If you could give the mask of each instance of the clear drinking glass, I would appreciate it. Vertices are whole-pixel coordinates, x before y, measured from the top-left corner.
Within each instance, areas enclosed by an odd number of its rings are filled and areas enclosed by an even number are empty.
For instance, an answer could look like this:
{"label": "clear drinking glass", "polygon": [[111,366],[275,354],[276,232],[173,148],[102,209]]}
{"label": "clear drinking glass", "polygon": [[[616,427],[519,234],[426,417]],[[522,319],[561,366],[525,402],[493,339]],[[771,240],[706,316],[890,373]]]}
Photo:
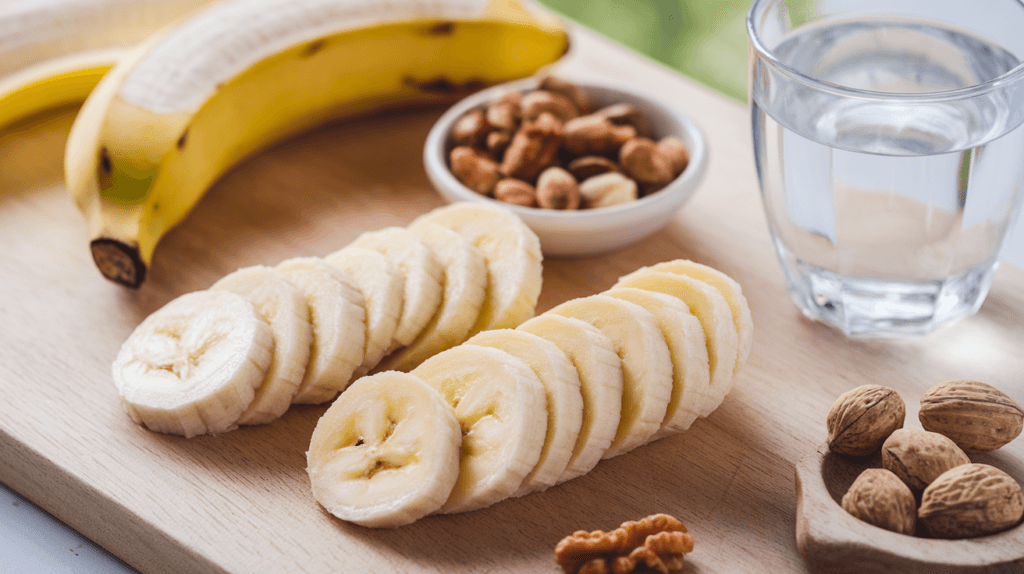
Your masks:
{"label": "clear drinking glass", "polygon": [[886,336],[927,333],[943,323],[977,312],[989,289],[1001,246],[1024,193],[1024,4],[1018,0],[755,0],[746,19],[750,45],[750,96],[756,165],[770,231],[793,299],[806,316],[834,325],[849,335]]}

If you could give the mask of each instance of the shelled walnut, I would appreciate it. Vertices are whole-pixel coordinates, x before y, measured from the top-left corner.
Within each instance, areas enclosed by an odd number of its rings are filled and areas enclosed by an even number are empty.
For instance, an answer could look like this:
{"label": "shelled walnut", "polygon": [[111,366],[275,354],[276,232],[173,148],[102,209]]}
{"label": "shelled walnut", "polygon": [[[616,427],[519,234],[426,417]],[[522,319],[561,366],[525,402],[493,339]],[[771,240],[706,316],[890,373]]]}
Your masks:
{"label": "shelled walnut", "polygon": [[607,533],[598,530],[592,532],[578,531],[560,541],[555,549],[555,560],[567,574],[626,574],[640,568],[665,574],[683,567],[685,554],[693,551],[694,542],[684,525],[678,519],[666,514],[655,514],[638,521],[627,521],[617,529]]}
{"label": "shelled walnut", "polygon": [[[689,151],[683,141],[673,135],[653,140],[649,123],[642,110],[630,103],[614,103],[595,111],[585,91],[571,82],[549,75],[539,79],[537,89],[523,93],[513,92],[502,95],[482,108],[471,110],[454,123],[450,137],[457,147],[450,152],[449,163],[453,174],[464,184],[478,193],[513,204],[543,208],[568,210],[596,208],[634,201],[666,186],[686,169],[689,161]],[[613,171],[632,183],[625,184],[614,178],[614,193],[606,193],[607,182],[588,186],[594,196],[600,192],[601,199],[579,200],[579,193],[566,190],[581,189],[590,179]],[[495,181],[513,177],[537,190],[532,202],[521,185],[496,187]],[[539,181],[541,173],[552,168],[560,168],[557,190]],[[476,154],[467,153],[466,147],[476,150]],[[481,159],[493,159],[493,165]],[[563,175],[572,179],[571,186]]]}

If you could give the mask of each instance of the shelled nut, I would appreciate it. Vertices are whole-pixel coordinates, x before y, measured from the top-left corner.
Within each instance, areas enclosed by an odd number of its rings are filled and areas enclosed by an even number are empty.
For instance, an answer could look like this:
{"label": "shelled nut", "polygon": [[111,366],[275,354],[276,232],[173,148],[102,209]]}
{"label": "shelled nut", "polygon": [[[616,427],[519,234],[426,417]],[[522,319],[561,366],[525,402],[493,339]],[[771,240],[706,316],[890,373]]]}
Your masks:
{"label": "shelled nut", "polygon": [[524,181],[513,178],[505,178],[498,181],[495,187],[494,192],[495,198],[506,203],[528,207],[532,207],[536,205],[536,189],[530,184]]}
{"label": "shelled nut", "polygon": [[671,162],[660,153],[656,143],[649,139],[640,137],[631,139],[623,144],[619,153],[619,162],[628,175],[644,186],[645,191],[652,191],[665,186],[674,179]]}
{"label": "shelled nut", "polygon": [[449,160],[453,174],[464,184],[472,190],[485,195],[490,193],[500,176],[497,163],[493,160],[474,148],[466,146],[458,146],[451,151]]}
{"label": "shelled nut", "polygon": [[542,172],[538,178],[537,187],[537,204],[541,207],[560,210],[571,210],[578,209],[580,204],[580,191],[574,177],[567,171],[559,167],[549,167]]}

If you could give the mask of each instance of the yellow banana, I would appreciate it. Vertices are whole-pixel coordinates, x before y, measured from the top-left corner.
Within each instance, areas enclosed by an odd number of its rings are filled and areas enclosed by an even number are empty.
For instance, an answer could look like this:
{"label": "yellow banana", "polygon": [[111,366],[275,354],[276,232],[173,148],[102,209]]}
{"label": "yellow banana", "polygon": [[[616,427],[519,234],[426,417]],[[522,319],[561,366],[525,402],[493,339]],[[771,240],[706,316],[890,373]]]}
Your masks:
{"label": "yellow banana", "polygon": [[270,143],[329,120],[400,103],[447,100],[465,90],[529,75],[565,54],[569,40],[559,20],[514,0],[391,0],[224,0],[167,32],[151,38],[115,66],[90,95],[71,130],[64,161],[68,188],[88,221],[92,254],[103,275],[130,288],[142,284],[158,240],[188,213],[211,184],[233,164]]}
{"label": "yellow banana", "polygon": [[26,2],[0,2],[0,128],[45,109],[82,102],[104,75],[127,49],[143,40],[156,30],[212,1],[208,0],[35,0]]}

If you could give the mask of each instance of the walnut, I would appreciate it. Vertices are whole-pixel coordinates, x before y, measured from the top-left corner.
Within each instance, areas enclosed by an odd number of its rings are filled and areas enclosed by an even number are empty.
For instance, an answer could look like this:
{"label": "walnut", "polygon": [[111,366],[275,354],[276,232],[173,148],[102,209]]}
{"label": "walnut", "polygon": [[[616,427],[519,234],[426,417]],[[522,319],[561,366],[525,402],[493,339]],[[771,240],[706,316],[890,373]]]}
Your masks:
{"label": "walnut", "polygon": [[980,382],[968,380],[952,380],[937,384],[922,396],[919,420],[925,429],[943,434],[951,439],[964,450],[975,451],[991,451],[1003,446],[1018,436],[1024,426],[1024,410],[1008,396],[992,386]]}
{"label": "walnut", "polygon": [[567,574],[625,574],[641,567],[664,574],[682,568],[685,554],[693,550],[694,542],[684,525],[677,518],[664,514],[655,514],[636,522],[632,521],[625,522],[617,529],[607,533],[600,531],[578,531],[560,541],[555,549],[555,560]]}
{"label": "walnut", "polygon": [[867,456],[879,450],[884,442],[894,430],[903,426],[905,415],[905,405],[902,399],[893,389],[878,385],[864,385],[846,392],[837,399],[828,412],[827,419],[828,436],[827,441],[830,450],[837,453],[852,456]]}
{"label": "walnut", "polygon": [[975,463],[958,466],[947,471],[934,480],[924,491],[918,513],[918,518],[932,536],[940,538],[964,538],[996,533],[1007,529],[1019,523],[1024,513],[1024,498],[1020,485],[1005,472],[989,465]]}
{"label": "walnut", "polygon": [[941,434],[912,428],[902,428],[894,431],[882,445],[882,466],[897,475],[913,492],[920,493],[938,476],[953,467],[970,463],[968,456],[950,439]]}
{"label": "walnut", "polygon": [[915,532],[916,510],[916,501],[909,487],[893,473],[886,469],[868,468],[860,474],[843,497],[841,503],[842,508],[856,518],[878,527],[898,533],[911,535]]}

